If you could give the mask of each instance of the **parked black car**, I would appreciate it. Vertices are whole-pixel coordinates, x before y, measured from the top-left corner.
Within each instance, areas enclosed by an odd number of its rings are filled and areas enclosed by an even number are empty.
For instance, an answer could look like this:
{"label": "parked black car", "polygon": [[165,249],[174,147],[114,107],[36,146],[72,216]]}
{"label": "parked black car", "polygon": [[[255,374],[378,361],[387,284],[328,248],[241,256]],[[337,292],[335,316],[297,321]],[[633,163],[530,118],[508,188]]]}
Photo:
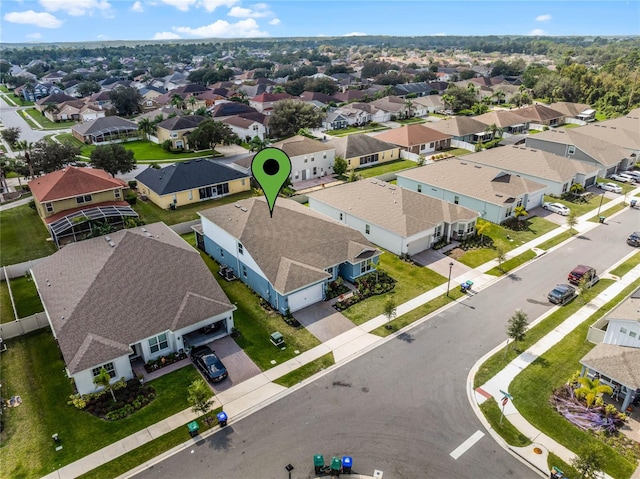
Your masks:
{"label": "parked black car", "polygon": [[228,377],[228,372],[222,362],[212,350],[207,346],[199,346],[191,350],[191,358],[196,366],[210,382],[218,382],[223,380]]}
{"label": "parked black car", "polygon": [[640,232],[636,231],[631,234],[627,239],[627,244],[631,246],[637,247],[640,246]]}
{"label": "parked black car", "polygon": [[572,300],[576,295],[576,290],[573,286],[566,284],[558,284],[553,290],[549,292],[548,296],[548,300],[553,303],[562,305]]}

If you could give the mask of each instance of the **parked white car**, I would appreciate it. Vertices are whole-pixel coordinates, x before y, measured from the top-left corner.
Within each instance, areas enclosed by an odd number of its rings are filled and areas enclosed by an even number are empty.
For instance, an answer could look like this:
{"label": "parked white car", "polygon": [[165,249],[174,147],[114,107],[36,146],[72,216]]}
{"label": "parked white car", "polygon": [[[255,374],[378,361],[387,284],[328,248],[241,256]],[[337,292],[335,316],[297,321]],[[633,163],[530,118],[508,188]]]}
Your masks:
{"label": "parked white car", "polygon": [[624,183],[628,183],[631,182],[631,178],[620,174],[615,173],[615,174],[610,175],[609,178],[610,179]]}
{"label": "parked white car", "polygon": [[617,175],[620,177],[626,178],[630,181],[627,182],[633,183],[639,180],[633,175],[628,172],[624,172]]}
{"label": "parked white car", "polygon": [[568,216],[570,212],[569,208],[562,204],[558,203],[545,202],[542,206],[545,209],[563,216]]}
{"label": "parked white car", "polygon": [[633,178],[636,182],[640,182],[640,171],[631,170],[629,171],[624,172],[625,177],[626,176],[629,176]]}
{"label": "parked white car", "polygon": [[614,183],[599,183],[598,182],[597,187],[606,191],[610,191],[616,193],[622,193],[622,188],[618,185]]}

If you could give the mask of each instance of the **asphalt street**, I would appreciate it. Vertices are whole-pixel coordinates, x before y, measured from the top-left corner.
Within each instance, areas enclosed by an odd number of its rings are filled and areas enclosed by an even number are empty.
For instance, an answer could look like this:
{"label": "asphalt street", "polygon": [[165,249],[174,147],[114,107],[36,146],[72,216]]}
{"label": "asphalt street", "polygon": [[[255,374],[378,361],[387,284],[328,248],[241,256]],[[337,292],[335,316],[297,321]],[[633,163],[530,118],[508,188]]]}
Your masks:
{"label": "asphalt street", "polygon": [[[640,226],[640,213],[631,209],[553,252],[549,253],[470,298],[447,309],[436,316],[249,416],[235,422],[194,446],[170,457],[137,476],[141,478],[175,477],[188,478],[286,478],[285,464],[293,464],[292,479],[313,477],[313,454],[324,454],[326,464],[333,455],[352,455],[355,472],[372,475],[375,468],[384,471],[384,478],[518,478],[527,479],[539,476],[496,444],[486,433],[470,407],[466,393],[466,379],[473,364],[488,351],[505,340],[505,324],[516,308],[522,308],[532,320],[550,309],[546,294],[555,284],[566,281],[567,274],[576,264],[586,263],[602,271],[630,253],[632,249],[624,241],[627,235]],[[486,434],[456,459],[449,454],[478,431]]]}
{"label": "asphalt street", "polygon": [[33,130],[29,124],[17,113],[17,110],[27,108],[25,107],[12,107],[7,104],[1,96],[0,99],[0,119],[6,128],[17,127],[21,128],[20,140],[26,140],[34,143],[48,135],[69,131],[69,129],[63,130]]}

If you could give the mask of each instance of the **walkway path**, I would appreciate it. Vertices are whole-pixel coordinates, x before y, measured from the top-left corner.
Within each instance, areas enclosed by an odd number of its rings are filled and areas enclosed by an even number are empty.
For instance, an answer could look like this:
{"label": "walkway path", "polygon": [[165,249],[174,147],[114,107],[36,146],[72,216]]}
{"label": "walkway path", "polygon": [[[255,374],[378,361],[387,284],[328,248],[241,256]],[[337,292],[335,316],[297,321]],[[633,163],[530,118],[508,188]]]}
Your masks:
{"label": "walkway path", "polygon": [[[333,353],[336,365],[324,372],[329,372],[343,361],[351,359],[366,353],[384,341],[391,339],[394,335],[382,338],[370,332],[387,323],[385,315],[380,315],[363,324],[355,327],[297,356],[215,396],[215,407],[223,406],[231,421],[239,420],[272,403],[299,386],[288,389],[272,382],[284,375],[329,353]],[[68,479],[77,477],[150,441],[162,433],[181,427],[195,418],[194,414],[188,409],[106,447],[96,452],[47,475],[44,479]],[[479,290],[501,278],[483,274],[499,264],[494,260],[451,280],[452,287],[470,279],[474,281],[473,290]],[[446,283],[397,306],[398,317],[446,293]],[[160,461],[169,455],[192,445],[196,442],[217,432],[220,428],[214,427],[200,436],[186,441],[164,454],[142,464],[122,477],[128,477]],[[548,240],[566,230],[567,226],[563,226],[507,253],[507,258],[516,256]],[[597,223],[586,221],[594,215],[589,213],[579,217],[578,225],[574,228],[579,232],[583,233],[597,227]],[[548,443],[551,450],[562,457],[570,457],[570,451],[563,449],[558,443]],[[623,195],[602,206],[602,212],[625,200]],[[424,321],[439,311],[437,311],[419,320]],[[635,270],[640,277],[640,267]],[[302,383],[316,379],[312,377]],[[640,187],[632,193],[640,192]]]}

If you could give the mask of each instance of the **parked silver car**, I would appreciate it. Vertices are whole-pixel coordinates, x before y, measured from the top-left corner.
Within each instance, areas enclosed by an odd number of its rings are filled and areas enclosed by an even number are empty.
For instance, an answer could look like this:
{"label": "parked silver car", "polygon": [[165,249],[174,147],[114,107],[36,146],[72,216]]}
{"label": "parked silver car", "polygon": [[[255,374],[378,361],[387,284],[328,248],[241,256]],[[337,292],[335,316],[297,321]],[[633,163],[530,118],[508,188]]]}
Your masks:
{"label": "parked silver car", "polygon": [[622,188],[618,185],[614,183],[599,183],[598,182],[597,187],[606,191],[610,191],[616,193],[622,193]]}

